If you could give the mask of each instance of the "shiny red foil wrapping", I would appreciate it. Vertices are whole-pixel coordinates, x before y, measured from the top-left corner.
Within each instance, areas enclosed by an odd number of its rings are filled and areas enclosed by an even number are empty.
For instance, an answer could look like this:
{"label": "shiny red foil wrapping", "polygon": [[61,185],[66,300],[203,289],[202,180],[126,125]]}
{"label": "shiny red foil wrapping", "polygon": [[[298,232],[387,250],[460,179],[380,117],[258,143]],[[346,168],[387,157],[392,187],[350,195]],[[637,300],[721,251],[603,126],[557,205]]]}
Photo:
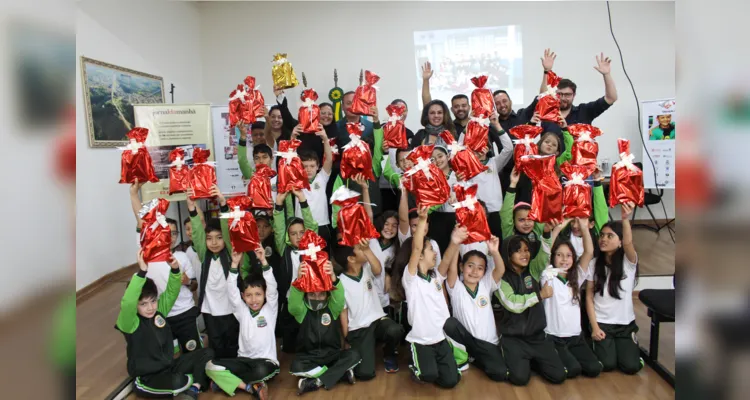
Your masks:
{"label": "shiny red foil wrapping", "polygon": [[587,218],[591,215],[592,209],[592,191],[591,187],[585,180],[594,170],[595,166],[587,165],[576,165],[566,162],[559,167],[562,172],[568,179],[563,185],[563,218]]}
{"label": "shiny red foil wrapping", "polygon": [[320,108],[315,102],[318,98],[318,94],[312,89],[305,89],[302,94],[303,102],[298,111],[298,120],[303,133],[313,134],[319,130],[321,126],[319,122],[320,114]]}
{"label": "shiny red foil wrapping", "polygon": [[154,206],[142,217],[143,224],[141,229],[140,244],[143,251],[144,259],[147,263],[152,262],[168,261],[171,256],[171,231],[169,225],[166,221],[166,212],[170,205],[168,200],[160,198],[161,199],[154,199],[150,204]]}
{"label": "shiny red foil wrapping", "polygon": [[487,166],[481,163],[473,151],[468,149],[462,145],[457,143],[450,131],[446,130],[439,135],[446,142],[450,155],[450,161],[451,169],[456,173],[462,173],[465,180],[469,180],[482,173],[488,170]]}
{"label": "shiny red foil wrapping", "polygon": [[346,246],[353,247],[359,244],[362,239],[375,239],[381,237],[368,216],[363,205],[358,203],[360,196],[359,194],[343,186],[331,195],[331,203],[341,207],[338,213],[338,231],[343,235],[338,244]]}
{"label": "shiny red foil wrapping", "polygon": [[556,157],[553,155],[544,156],[532,155],[522,157],[520,162],[524,173],[529,177],[532,183],[532,200],[531,209],[529,213],[529,218],[534,221],[544,223],[554,220],[562,220],[562,187],[555,170]]}
{"label": "shiny red foil wrapping", "polygon": [[247,87],[246,89],[248,101],[244,104],[243,115],[243,121],[247,124],[251,124],[256,122],[257,118],[263,118],[265,115],[265,101],[264,97],[260,91],[255,89],[256,84],[256,80],[253,76],[248,76],[244,79],[244,83]]}
{"label": "shiny red foil wrapping", "polygon": [[184,162],[185,154],[184,149],[178,147],[170,152],[169,157],[171,164],[169,170],[169,189],[168,193],[171,195],[175,193],[181,193],[186,191],[189,185],[189,177],[190,173],[189,166]]}
{"label": "shiny red foil wrapping", "polygon": [[489,143],[489,120],[485,115],[481,115],[478,117],[471,117],[470,121],[467,125],[464,137],[463,145],[476,152],[481,152],[485,149],[488,149]]}
{"label": "shiny red foil wrapping", "polygon": [[231,128],[235,127],[239,121],[243,121],[246,116],[245,112],[247,108],[246,103],[250,102],[250,99],[242,84],[239,84],[235,90],[230,93],[228,109],[229,111],[229,124]]}
{"label": "shiny red foil wrapping", "polygon": [[522,125],[519,125],[510,129],[509,134],[516,138],[514,149],[514,163],[517,169],[520,170],[520,159],[525,155],[538,155],[537,137],[542,133],[543,128],[539,126],[526,124]]}
{"label": "shiny red foil wrapping", "polygon": [[191,199],[203,199],[212,198],[211,191],[212,187],[217,184],[217,180],[215,166],[208,164],[207,162],[211,150],[199,148],[193,148],[193,156],[194,166],[190,171],[189,184],[194,193]]}
{"label": "shiny red foil wrapping", "polygon": [[386,110],[389,115],[389,120],[383,126],[385,144],[390,148],[402,149],[406,149],[408,145],[406,130],[402,117],[407,108],[400,104],[394,105],[392,104],[386,107]]}
{"label": "shiny red foil wrapping", "polygon": [[351,140],[347,145],[343,146],[343,152],[341,156],[340,173],[342,179],[348,179],[353,178],[358,174],[363,174],[367,180],[375,181],[372,164],[372,156],[369,146],[366,142],[361,140],[361,135],[364,129],[363,125],[359,122],[355,123],[347,123],[346,127]]}
{"label": "shiny red foil wrapping", "polygon": [[365,83],[356,89],[351,107],[346,111],[360,115],[371,116],[371,107],[376,106],[376,89],[373,85],[379,81],[379,76],[369,71],[365,71]]}
{"label": "shiny red foil wrapping", "polygon": [[628,139],[618,138],[618,145],[620,161],[613,165],[611,173],[609,195],[609,203],[610,207],[628,202],[632,202],[641,208],[644,204],[644,196],[643,171],[633,164],[634,157],[630,151],[630,144]]}
{"label": "shiny red foil wrapping", "polygon": [[560,117],[560,105],[559,96],[557,93],[557,87],[561,79],[561,78],[551,71],[546,71],[547,87],[547,92],[543,93],[539,96],[535,111],[540,114],[540,120],[557,123]]}
{"label": "shiny red foil wrapping", "polygon": [[326,263],[329,259],[328,253],[323,250],[327,245],[324,239],[311,230],[306,230],[301,239],[299,245],[299,251],[302,253],[301,262],[307,264],[308,270],[306,275],[298,277],[292,284],[295,288],[305,293],[330,291],[335,289],[329,274],[326,274],[324,269]]}
{"label": "shiny red foil wrapping", "polygon": [[151,157],[145,145],[146,138],[149,132],[147,128],[137,127],[128,132],[129,143],[123,151],[121,157],[121,173],[120,184],[130,184],[134,183],[136,179],[141,183],[150,182],[158,182],[159,180],[155,174]]}
{"label": "shiny red foil wrapping", "polygon": [[240,253],[250,252],[260,247],[260,241],[255,218],[249,210],[252,205],[252,200],[247,196],[238,196],[226,200],[230,211],[226,216],[229,229],[231,243],[233,251]]}
{"label": "shiny red foil wrapping", "polygon": [[459,203],[453,205],[455,209],[456,217],[456,221],[462,226],[466,226],[469,236],[462,244],[468,244],[490,240],[491,235],[485,211],[481,204],[478,201],[477,196],[478,185],[476,184],[466,187],[456,184],[453,188],[457,199]]}
{"label": "shiny red foil wrapping", "polygon": [[494,102],[492,92],[484,87],[488,79],[485,75],[471,78],[471,82],[477,87],[472,92],[471,98],[472,116],[478,116],[483,115],[488,118],[494,111]]}
{"label": "shiny red foil wrapping", "polygon": [[301,145],[301,141],[297,140],[283,140],[278,142],[278,149],[277,156],[282,157],[278,165],[277,189],[278,193],[286,193],[295,190],[305,189],[309,190],[310,186],[307,175],[301,161],[296,152],[297,148]]}
{"label": "shiny red foil wrapping", "polygon": [[572,163],[578,165],[589,165],[593,167],[597,167],[597,159],[599,147],[594,138],[602,135],[601,129],[588,124],[574,124],[567,127],[568,131],[575,140],[571,148],[572,156]]}
{"label": "shiny red foil wrapping", "polygon": [[414,163],[414,167],[404,174],[405,178],[404,187],[415,196],[417,205],[427,207],[444,204],[450,198],[450,188],[444,174],[431,160],[431,156],[434,149],[434,145],[423,145],[414,149],[408,154],[407,158]]}
{"label": "shiny red foil wrapping", "polygon": [[271,179],[272,177],[276,176],[276,172],[272,170],[272,168],[264,164],[258,164],[255,172],[248,185],[247,194],[252,201],[252,207],[258,209],[272,209],[274,206],[275,199],[272,198]]}

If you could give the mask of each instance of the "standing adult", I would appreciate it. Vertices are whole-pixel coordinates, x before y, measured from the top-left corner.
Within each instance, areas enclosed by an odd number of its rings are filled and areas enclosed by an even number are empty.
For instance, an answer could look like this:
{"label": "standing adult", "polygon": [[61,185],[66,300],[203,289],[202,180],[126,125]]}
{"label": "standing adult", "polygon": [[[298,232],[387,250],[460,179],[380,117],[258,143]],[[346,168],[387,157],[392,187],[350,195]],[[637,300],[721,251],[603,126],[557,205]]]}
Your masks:
{"label": "standing adult", "polygon": [[[465,94],[455,94],[451,100],[451,110],[455,118],[453,122],[455,129],[454,135],[456,139],[463,133],[470,120],[469,114],[470,110],[469,99]],[[431,68],[431,62],[426,62],[422,68],[422,76],[423,80],[422,91],[422,100],[424,105],[430,104],[432,101],[429,82],[434,72]]]}

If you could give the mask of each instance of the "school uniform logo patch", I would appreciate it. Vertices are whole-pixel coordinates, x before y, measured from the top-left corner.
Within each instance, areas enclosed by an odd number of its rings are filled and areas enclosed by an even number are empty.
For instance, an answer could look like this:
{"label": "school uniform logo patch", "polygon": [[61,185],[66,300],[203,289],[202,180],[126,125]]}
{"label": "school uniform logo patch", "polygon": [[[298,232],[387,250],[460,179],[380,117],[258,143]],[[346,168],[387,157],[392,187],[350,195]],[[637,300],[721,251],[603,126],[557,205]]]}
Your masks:
{"label": "school uniform logo patch", "polygon": [[320,188],[319,182],[318,184],[317,182],[313,185],[313,189],[315,190],[319,190]]}
{"label": "school uniform logo patch", "polygon": [[266,246],[264,250],[265,254],[265,257],[269,257],[271,256],[273,252],[271,247],[270,246]]}
{"label": "school uniform logo patch", "polygon": [[328,313],[324,313],[321,318],[321,324],[324,326],[329,326],[331,323],[331,317]]}
{"label": "school uniform logo patch", "polygon": [[438,291],[442,291],[442,286],[440,282],[436,281],[435,282],[436,290]]}
{"label": "school uniform logo patch", "polygon": [[366,283],[367,288],[368,290],[372,290],[372,282],[369,278]]}
{"label": "school uniform logo patch", "polygon": [[524,277],[524,282],[526,289],[532,289],[533,287],[532,278],[531,276],[528,276]]}
{"label": "school uniform logo patch", "polygon": [[483,295],[477,299],[477,305],[481,308],[485,308],[489,303],[488,298]]}
{"label": "school uniform logo patch", "polygon": [[161,315],[157,315],[155,318],[154,323],[158,328],[162,328],[166,325],[166,321],[165,320]]}
{"label": "school uniform logo patch", "polygon": [[197,345],[196,341],[194,340],[189,340],[186,344],[186,346],[185,346],[188,351],[193,351],[196,349]]}
{"label": "school uniform logo patch", "polygon": [[258,328],[262,328],[267,326],[267,322],[264,316],[259,316],[257,319],[257,326]]}

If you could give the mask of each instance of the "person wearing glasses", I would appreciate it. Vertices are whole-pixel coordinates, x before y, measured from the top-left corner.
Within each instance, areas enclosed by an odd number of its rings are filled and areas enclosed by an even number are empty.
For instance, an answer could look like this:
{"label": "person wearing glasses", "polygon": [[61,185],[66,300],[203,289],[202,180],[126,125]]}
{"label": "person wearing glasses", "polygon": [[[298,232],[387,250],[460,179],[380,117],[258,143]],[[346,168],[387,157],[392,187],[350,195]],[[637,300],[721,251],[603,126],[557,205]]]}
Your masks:
{"label": "person wearing glasses", "polygon": [[[617,100],[617,92],[614,80],[611,75],[611,58],[605,57],[603,53],[596,57],[597,65],[593,67],[604,77],[605,92],[604,96],[594,101],[573,106],[575,100],[577,85],[569,79],[563,79],[558,83],[557,91],[560,101],[560,110],[568,125],[579,123],[588,124],[592,124],[592,121],[604,112]],[[552,62],[544,63],[545,73],[552,69],[554,58],[552,56]],[[542,91],[546,91],[546,81],[542,86]]]}

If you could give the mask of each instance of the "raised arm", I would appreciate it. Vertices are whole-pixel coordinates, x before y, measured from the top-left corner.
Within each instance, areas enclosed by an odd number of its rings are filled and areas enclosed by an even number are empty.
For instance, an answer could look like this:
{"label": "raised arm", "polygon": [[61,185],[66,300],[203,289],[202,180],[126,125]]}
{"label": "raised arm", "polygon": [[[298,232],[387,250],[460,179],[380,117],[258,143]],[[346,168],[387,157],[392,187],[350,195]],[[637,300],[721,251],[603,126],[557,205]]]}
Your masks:
{"label": "raised arm", "polygon": [[[427,207],[420,207],[418,211],[418,223],[415,232],[413,232],[412,251],[409,261],[407,272],[412,276],[416,275],[420,258],[422,254],[424,243],[424,239],[426,235],[426,230],[428,211]],[[408,226],[408,219],[407,224]]]}
{"label": "raised arm", "polygon": [[609,221],[609,217],[608,208],[604,194],[602,183],[604,179],[601,174],[601,171],[597,168],[593,175],[594,182],[593,193],[593,212],[595,223],[595,233],[598,235],[603,225]]}
{"label": "raised arm", "polygon": [[580,255],[578,259],[579,264],[585,273],[585,275],[588,275],[589,266],[590,262],[593,258],[594,254],[594,247],[592,238],[589,229],[587,229],[588,223],[588,218],[579,218],[578,223],[581,231],[583,242],[583,254]]}
{"label": "raised arm", "polygon": [[409,212],[408,207],[408,193],[406,189],[402,189],[400,197],[398,213],[399,217],[399,230],[402,235],[408,235],[410,230],[409,218],[408,216]]}
{"label": "raised arm", "polygon": [[[316,233],[318,232],[318,225],[313,216],[306,198],[302,190],[296,190],[291,193],[297,198],[300,205],[301,212],[303,219],[303,224],[306,230],[310,230]],[[288,209],[292,209],[290,205]]]}
{"label": "raised arm", "polygon": [[[335,230],[337,228],[338,218],[338,213],[341,208],[337,205],[333,204],[331,207],[331,224]],[[336,192],[340,187],[344,185],[344,182],[340,174],[336,174],[336,176],[333,187],[332,193]]]}
{"label": "raised arm", "polygon": [[622,245],[626,258],[634,265],[637,261],[637,254],[633,242],[632,232],[630,222],[630,215],[631,215],[636,204],[629,202],[621,205],[622,213]]}
{"label": "raised arm", "polygon": [[[205,228],[197,211],[195,201],[190,199],[190,193],[188,193],[186,200],[187,206],[189,212],[192,232],[193,245],[201,263],[204,261],[207,252]],[[192,193],[192,188],[188,190]]]}
{"label": "raised arm", "polygon": [[[251,179],[254,173],[254,170],[249,161],[247,155],[247,127],[244,123],[240,121],[237,125],[237,127],[240,131],[240,139],[238,145],[238,161],[239,167],[244,179]],[[270,124],[267,124],[268,127]]]}
{"label": "raised arm", "polygon": [[382,163],[384,151],[383,150],[384,133],[382,127],[378,118],[379,118],[377,107],[372,107],[371,110],[373,117],[373,126],[374,146],[372,160],[372,166],[374,175],[377,180],[383,173]]}
{"label": "raised arm", "polygon": [[294,118],[288,106],[288,101],[283,91],[277,88],[274,88],[274,95],[276,95],[276,100],[280,110],[283,122],[284,127],[291,130],[297,125],[298,125],[298,121]]}
{"label": "raised arm", "polygon": [[143,251],[139,250],[137,258],[139,267],[138,273],[133,276],[127,287],[122,299],[119,313],[117,318],[116,327],[121,331],[129,334],[134,332],[138,328],[139,322],[137,311],[138,303],[141,291],[146,281],[146,275],[148,266],[143,259]]}
{"label": "raised arm", "polygon": [[158,311],[166,316],[170,312],[176,301],[182,284],[181,280],[182,274],[180,270],[179,262],[175,259],[173,255],[170,255],[169,264],[171,268],[166,288],[159,298],[158,303]]}
{"label": "raised arm", "polygon": [[547,77],[546,72],[553,70],[554,62],[556,58],[556,54],[549,49],[545,49],[544,55],[541,59],[544,72],[540,89],[540,93],[546,92],[547,88]]}
{"label": "raised arm", "polygon": [[[399,187],[400,180],[402,176],[394,170],[393,165],[394,164],[393,160],[388,160],[383,171],[383,174],[388,182],[395,188]],[[389,152],[390,154],[386,157],[392,157],[390,156],[396,157],[395,152]]]}
{"label": "raised arm", "polygon": [[433,74],[433,71],[431,67],[431,64],[428,60],[422,67],[422,79],[423,79],[421,96],[422,96],[423,107],[425,107],[428,103],[432,101],[430,90],[430,80]]}
{"label": "raised arm", "polygon": [[316,134],[321,140],[323,145],[324,153],[324,159],[322,169],[330,176],[332,168],[333,162],[333,158],[332,149],[330,145],[329,138],[321,124],[320,127]]}
{"label": "raised arm", "polygon": [[551,246],[552,244],[551,237],[548,237],[549,233],[544,233],[541,237],[541,245],[539,250],[536,256],[530,263],[529,267],[529,271],[533,278],[540,281],[542,271],[546,268],[549,262]]}
{"label": "raised arm", "polygon": [[505,267],[500,251],[500,239],[493,235],[487,242],[489,253],[493,260],[494,265],[494,269],[492,271],[492,279],[498,286],[505,272]]}
{"label": "raised arm", "polygon": [[345,291],[343,285],[337,277],[334,271],[331,261],[327,261],[323,271],[330,275],[335,288],[334,290],[329,293],[330,298],[329,305],[330,310],[334,319],[339,317],[345,305]]}
{"label": "raised arm", "polygon": [[374,276],[379,276],[381,272],[383,267],[379,260],[375,255],[371,249],[369,245],[369,239],[363,239],[358,246],[360,246],[360,250],[364,253],[365,257],[371,268],[371,271]]}
{"label": "raised arm", "polygon": [[241,294],[237,284],[239,269],[243,254],[232,251],[231,254],[232,263],[227,278],[227,292],[228,298],[233,309],[233,312],[238,319],[242,318],[238,314],[243,315],[242,311],[247,307],[241,297]]}
{"label": "raised arm", "polygon": [[567,128],[567,124],[564,118],[561,117],[561,123],[566,125],[565,126],[562,131],[565,149],[556,160],[556,165],[559,166],[563,164],[563,163],[572,159],[572,146],[574,142],[573,138],[570,134]]}
{"label": "raised arm", "polygon": [[131,207],[137,222],[137,229],[142,229],[143,222],[139,215],[140,210],[142,206],[140,201],[139,194],[138,194],[144,183],[139,183],[136,178],[136,182],[132,183],[129,188]]}
{"label": "raised arm", "polygon": [[[444,254],[438,267],[438,271],[441,276],[446,276],[448,272],[450,265],[453,261],[454,256],[458,253],[460,244],[464,242],[468,237],[468,232],[466,227],[458,226],[453,229],[450,243]],[[439,252],[439,249],[435,250]]]}
{"label": "raised arm", "polygon": [[373,221],[373,213],[369,191],[369,183],[367,179],[361,173],[354,176],[354,181],[361,187],[362,193],[362,200],[364,208],[370,220]]}
{"label": "raised arm", "polygon": [[284,203],[288,193],[282,193],[278,192],[273,213],[273,223],[275,244],[279,254],[283,256],[286,248],[286,223],[284,215]]}
{"label": "raised arm", "polygon": [[497,169],[500,172],[505,166],[512,158],[514,149],[512,141],[510,137],[506,132],[501,130],[500,132],[499,139],[503,149],[499,153],[495,158]]}
{"label": "raised arm", "polygon": [[605,57],[602,52],[600,55],[596,57],[597,66],[593,68],[603,75],[605,87],[605,94],[604,98],[608,105],[612,105],[618,98],[617,92],[616,88],[615,83],[611,75],[611,60],[609,57]]}
{"label": "raised arm", "polygon": [[[449,262],[449,267],[447,272],[446,281],[446,285],[451,289],[453,289],[458,279],[458,261],[459,255],[457,251]],[[442,258],[441,264],[446,261],[447,256]]]}
{"label": "raised arm", "polygon": [[514,167],[511,173],[509,187],[505,193],[502,206],[500,211],[501,219],[501,227],[503,240],[513,235],[514,229],[514,222],[513,209],[515,205],[516,187],[520,178],[520,172]]}

